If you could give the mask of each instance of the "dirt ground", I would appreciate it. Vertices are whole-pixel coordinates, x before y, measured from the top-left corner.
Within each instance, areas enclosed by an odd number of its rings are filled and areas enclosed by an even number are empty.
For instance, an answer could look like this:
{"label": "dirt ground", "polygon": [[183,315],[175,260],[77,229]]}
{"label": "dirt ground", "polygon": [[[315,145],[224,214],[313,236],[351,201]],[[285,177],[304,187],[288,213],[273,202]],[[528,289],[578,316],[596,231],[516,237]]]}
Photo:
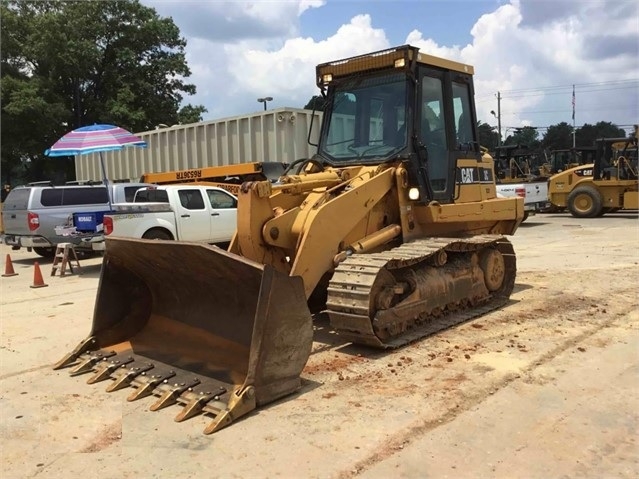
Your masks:
{"label": "dirt ground", "polygon": [[[0,404],[1,478],[46,478],[280,477],[285,478],[483,478],[639,478],[639,223],[636,214],[616,214],[582,221],[565,215],[540,215],[530,218],[511,239],[518,256],[517,282],[510,303],[501,309],[392,352],[379,352],[342,342],[321,319],[316,321],[314,350],[303,373],[303,387],[299,392],[255,412],[210,437],[201,433],[211,418],[200,416],[183,423],[173,422],[177,406],[150,413],[148,400],[126,402],[127,390],[106,394],[104,382],[88,386],[83,378],[70,377],[67,370],[53,371],[50,366],[89,333],[99,274],[100,258],[81,260],[83,275],[50,277],[51,263],[32,254],[0,247],[2,261],[10,253],[17,276],[1,278]],[[39,261],[46,287],[33,289],[34,261]]]}

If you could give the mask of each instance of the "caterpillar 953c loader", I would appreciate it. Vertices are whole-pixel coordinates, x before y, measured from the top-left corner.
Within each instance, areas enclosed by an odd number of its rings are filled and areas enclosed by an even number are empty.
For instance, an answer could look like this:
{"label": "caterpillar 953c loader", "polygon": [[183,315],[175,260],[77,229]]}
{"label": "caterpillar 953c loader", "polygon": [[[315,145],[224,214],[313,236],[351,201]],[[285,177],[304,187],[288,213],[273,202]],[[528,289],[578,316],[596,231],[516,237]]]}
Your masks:
{"label": "caterpillar 953c loader", "polygon": [[313,342],[311,304],[328,313],[333,328],[347,340],[379,348],[395,348],[432,332],[497,308],[507,302],[515,281],[515,253],[503,234],[513,234],[525,215],[522,198],[497,198],[491,157],[482,153],[477,138],[471,66],[426,55],[408,45],[317,66],[317,83],[326,100],[317,155],[293,165],[276,181],[244,182],[239,195],[237,231],[228,251],[204,244],[108,238],[90,335],[57,364],[57,368],[73,366],[72,374],[92,372],[89,383],[111,378],[108,392],[132,385],[131,400],[151,395],[158,397],[151,410],[179,402],[183,407],[176,421],[204,412],[215,417],[204,433],[214,432],[255,408],[297,390]]}

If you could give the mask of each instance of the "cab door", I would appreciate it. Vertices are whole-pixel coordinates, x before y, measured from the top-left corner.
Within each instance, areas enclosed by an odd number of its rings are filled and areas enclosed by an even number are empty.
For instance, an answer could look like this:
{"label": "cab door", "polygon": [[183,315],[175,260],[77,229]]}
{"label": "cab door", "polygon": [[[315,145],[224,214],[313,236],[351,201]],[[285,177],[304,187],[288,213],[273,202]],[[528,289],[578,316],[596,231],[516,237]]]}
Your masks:
{"label": "cab door", "polygon": [[193,188],[177,189],[178,201],[176,207],[176,214],[177,228],[179,240],[190,241],[209,241],[211,226],[211,214],[207,202],[205,203],[202,190]]}
{"label": "cab door", "polygon": [[[456,195],[456,183],[462,182],[457,167],[458,159],[471,159],[480,161],[481,155],[477,139],[475,114],[472,101],[473,89],[471,76],[435,68],[425,67],[420,69],[416,125],[418,139],[425,148],[427,155],[427,173],[432,193],[432,198],[442,203],[454,203]],[[463,182],[482,183],[489,180],[480,174],[479,170],[473,168],[465,178]]]}
{"label": "cab door", "polygon": [[211,242],[229,242],[232,238],[237,227],[237,199],[226,191],[218,188],[209,188],[206,192],[211,210],[211,230],[210,234]]}

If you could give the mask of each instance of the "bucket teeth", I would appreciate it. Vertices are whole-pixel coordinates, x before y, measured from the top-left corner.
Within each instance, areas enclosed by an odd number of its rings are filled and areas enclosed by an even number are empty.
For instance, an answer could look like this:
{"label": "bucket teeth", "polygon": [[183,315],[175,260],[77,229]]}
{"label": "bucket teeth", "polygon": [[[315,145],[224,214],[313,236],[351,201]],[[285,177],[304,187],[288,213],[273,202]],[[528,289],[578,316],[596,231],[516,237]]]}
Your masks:
{"label": "bucket teeth", "polygon": [[178,398],[183,392],[196,386],[200,383],[200,379],[194,378],[188,382],[176,383],[171,388],[163,393],[159,400],[150,407],[150,411],[156,411],[167,406],[177,403]]}
{"label": "bucket teeth", "polygon": [[201,413],[209,401],[214,400],[219,401],[220,395],[225,393],[226,389],[222,388],[219,392],[214,393],[206,392],[202,392],[196,397],[189,401],[175,418],[175,422],[181,422],[191,418]]}
{"label": "bucket teeth", "polygon": [[113,356],[117,354],[113,351],[106,352],[102,351],[98,351],[94,353],[91,353],[88,357],[84,358],[77,366],[70,371],[70,375],[75,376],[83,374],[92,371],[95,364],[104,359]]}
{"label": "bucket teeth", "polygon": [[[153,390],[159,385],[164,382],[168,382],[168,378],[169,379],[177,374],[173,370],[163,374],[152,375],[145,378],[143,385],[127,397],[127,401],[133,401],[145,397],[149,396],[153,394]],[[144,372],[143,374],[140,376],[144,376]]]}
{"label": "bucket teeth", "polygon": [[125,372],[124,372],[117,377],[114,382],[109,385],[106,389],[107,392],[113,392],[130,386],[134,378],[155,367],[150,363],[143,364],[145,365],[135,367],[131,367]]}
{"label": "bucket teeth", "polygon": [[84,340],[79,343],[74,350],[66,355],[54,365],[53,369],[55,370],[67,367],[71,365],[76,362],[79,357],[86,352],[96,349],[96,339],[93,335]]}
{"label": "bucket teeth", "polygon": [[203,431],[204,434],[208,435],[218,431],[223,428],[231,424],[233,420],[231,413],[227,410],[220,413],[213,421],[211,421]]}
{"label": "bucket teeth", "polygon": [[203,433],[208,435],[218,431],[223,428],[229,425],[236,419],[247,414],[256,408],[255,390],[253,386],[249,386],[240,391],[233,392],[230,397],[226,409],[220,412],[211,423],[208,424]]}
{"label": "bucket teeth", "polygon": [[96,373],[87,380],[87,384],[92,384],[108,379],[114,371],[125,366],[127,364],[133,362],[133,358],[131,357],[120,359],[113,359],[107,362],[106,360],[100,363],[96,367]]}

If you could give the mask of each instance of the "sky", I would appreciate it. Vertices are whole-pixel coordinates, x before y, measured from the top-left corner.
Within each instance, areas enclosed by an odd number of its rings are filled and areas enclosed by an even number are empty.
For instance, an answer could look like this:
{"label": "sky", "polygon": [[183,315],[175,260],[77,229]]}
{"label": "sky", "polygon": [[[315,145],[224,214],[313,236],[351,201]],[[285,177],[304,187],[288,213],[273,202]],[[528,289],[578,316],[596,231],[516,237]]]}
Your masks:
{"label": "sky", "polygon": [[479,120],[497,127],[497,116],[490,113],[500,111],[502,134],[505,138],[515,127],[535,126],[543,136],[544,128],[562,122],[573,124],[573,84],[575,126],[607,120],[629,131],[639,120],[639,11],[634,0],[259,0],[252,1],[191,0],[141,0],[163,17],[171,17],[187,42],[186,56],[192,75],[186,80],[196,85],[197,93],[183,102],[206,107],[205,120],[214,120],[259,112],[264,108],[257,98],[272,97],[267,108],[302,108],[318,90],[315,84],[315,68],[317,64],[405,44],[416,45],[422,52],[474,65],[475,98]]}

